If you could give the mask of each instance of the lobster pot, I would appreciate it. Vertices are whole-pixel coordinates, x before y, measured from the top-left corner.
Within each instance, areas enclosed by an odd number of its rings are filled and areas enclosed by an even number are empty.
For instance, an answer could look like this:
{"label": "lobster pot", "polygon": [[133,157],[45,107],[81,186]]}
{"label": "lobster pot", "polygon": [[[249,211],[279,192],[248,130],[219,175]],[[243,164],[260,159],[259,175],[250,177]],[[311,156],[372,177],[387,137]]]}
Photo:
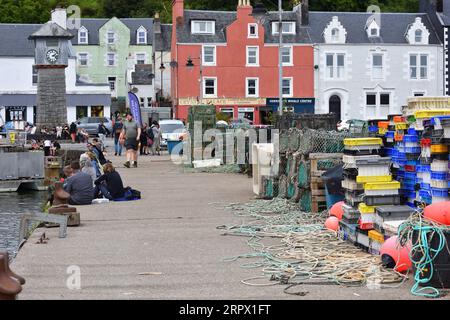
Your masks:
{"label": "lobster pot", "polygon": [[289,131],[287,130],[283,130],[280,132],[279,139],[279,146],[280,154],[285,154],[289,149]]}
{"label": "lobster pot", "polygon": [[311,171],[311,165],[309,161],[302,160],[299,162],[298,171],[298,176],[297,180],[298,182],[298,186],[301,188],[309,188],[311,181],[310,173]]}
{"label": "lobster pot", "polygon": [[302,133],[300,130],[296,129],[292,128],[294,129],[290,129],[288,133],[288,151],[294,153],[292,152],[296,152],[299,148]]}
{"label": "lobster pot", "polygon": [[302,193],[302,189],[297,186],[295,186],[295,189],[293,197],[289,200],[292,202],[297,203],[300,201]]}
{"label": "lobster pot", "polygon": [[288,179],[286,175],[281,175],[279,181],[279,192],[278,197],[286,199],[287,197],[287,196]]}
{"label": "lobster pot", "polygon": [[294,197],[297,187],[297,182],[296,177],[292,177],[294,178],[288,178],[286,196],[287,199],[290,199]]}
{"label": "lobster pot", "polygon": [[301,195],[300,196],[299,203],[301,211],[306,212],[311,212],[312,208],[312,198],[311,191],[307,189],[301,189],[300,192]]}

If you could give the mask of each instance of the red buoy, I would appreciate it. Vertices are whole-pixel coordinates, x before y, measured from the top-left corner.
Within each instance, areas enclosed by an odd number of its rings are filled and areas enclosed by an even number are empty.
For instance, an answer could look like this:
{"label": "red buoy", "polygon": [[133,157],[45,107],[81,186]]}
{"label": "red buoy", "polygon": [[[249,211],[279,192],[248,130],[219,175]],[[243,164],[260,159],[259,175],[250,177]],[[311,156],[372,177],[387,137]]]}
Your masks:
{"label": "red buoy", "polygon": [[334,216],[335,217],[339,219],[337,220],[342,220],[344,212],[343,210],[343,206],[345,203],[346,202],[342,201],[335,204],[330,208],[329,212],[330,216]]}
{"label": "red buoy", "polygon": [[405,272],[412,267],[412,263],[410,259],[409,254],[411,250],[411,245],[409,244],[403,247],[397,242],[398,236],[394,236],[386,240],[382,246],[380,252],[381,257],[385,262],[389,259],[396,263],[394,267],[396,271],[401,272]]}
{"label": "red buoy", "polygon": [[446,202],[435,203],[428,206],[424,209],[424,217],[435,222],[445,225],[450,226],[450,201],[444,201]]}
{"label": "red buoy", "polygon": [[325,222],[325,227],[329,230],[334,231],[338,231],[339,225],[339,219],[337,217],[333,216],[330,216]]}

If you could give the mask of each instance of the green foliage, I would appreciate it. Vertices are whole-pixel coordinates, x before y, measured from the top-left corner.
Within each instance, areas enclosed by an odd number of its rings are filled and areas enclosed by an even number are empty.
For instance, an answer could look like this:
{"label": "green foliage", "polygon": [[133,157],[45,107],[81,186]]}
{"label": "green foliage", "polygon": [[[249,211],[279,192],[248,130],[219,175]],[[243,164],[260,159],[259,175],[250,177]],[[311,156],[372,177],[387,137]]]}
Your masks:
{"label": "green foliage", "polygon": [[[0,0],[0,23],[46,23],[50,18],[50,12],[58,4],[64,7],[71,5],[76,5],[80,6],[83,18],[93,17],[100,18],[116,16],[120,18],[129,17],[153,17],[156,12],[160,13],[162,21],[167,23],[171,21],[172,0]],[[310,9],[316,11],[360,11],[365,12],[368,6],[371,4],[379,5],[383,12],[418,12],[418,0],[310,0]],[[236,10],[238,0],[185,0],[185,8],[192,9],[225,10],[229,11]],[[277,4],[276,0],[260,0],[269,10],[277,10]],[[298,0],[284,0],[283,5],[285,10],[291,10],[294,4],[298,3]],[[257,0],[252,0],[253,5]]]}

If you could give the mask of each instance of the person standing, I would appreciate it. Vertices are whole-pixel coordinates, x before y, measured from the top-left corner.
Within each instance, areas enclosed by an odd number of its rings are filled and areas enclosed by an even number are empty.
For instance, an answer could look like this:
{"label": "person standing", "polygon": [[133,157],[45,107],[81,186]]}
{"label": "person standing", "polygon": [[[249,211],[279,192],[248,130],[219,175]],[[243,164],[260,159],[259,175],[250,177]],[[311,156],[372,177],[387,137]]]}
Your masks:
{"label": "person standing", "polygon": [[51,150],[52,144],[51,140],[48,140],[48,139],[44,141],[44,156],[47,157],[51,156]]}
{"label": "person standing", "polygon": [[78,129],[76,124],[74,123],[76,122],[72,122],[69,128],[69,132],[71,136],[72,142],[73,143],[77,142],[76,141]]}
{"label": "person standing", "polygon": [[63,127],[59,125],[57,126],[56,127],[56,139],[61,139],[62,137],[62,135]]}
{"label": "person standing", "polygon": [[122,118],[118,117],[114,124],[113,129],[114,136],[115,152],[115,156],[121,156],[122,154],[122,145],[120,142],[120,137],[122,132],[123,126]]}
{"label": "person standing", "polygon": [[126,163],[123,165],[127,168],[130,168],[132,164],[137,169],[137,157],[138,157],[137,153],[140,140],[141,130],[140,125],[134,121],[131,113],[129,112],[126,116],[126,121],[124,121],[120,140],[124,141],[124,144],[127,151],[126,155],[127,159]]}
{"label": "person standing", "polygon": [[148,138],[149,138],[147,133],[148,125],[145,123],[141,131],[140,140],[140,155],[148,155]]}
{"label": "person standing", "polygon": [[151,129],[153,132],[154,140],[153,138],[152,153],[154,155],[156,155],[157,152],[159,156],[160,154],[160,145],[162,132],[161,131],[159,123],[157,121],[153,121]]}

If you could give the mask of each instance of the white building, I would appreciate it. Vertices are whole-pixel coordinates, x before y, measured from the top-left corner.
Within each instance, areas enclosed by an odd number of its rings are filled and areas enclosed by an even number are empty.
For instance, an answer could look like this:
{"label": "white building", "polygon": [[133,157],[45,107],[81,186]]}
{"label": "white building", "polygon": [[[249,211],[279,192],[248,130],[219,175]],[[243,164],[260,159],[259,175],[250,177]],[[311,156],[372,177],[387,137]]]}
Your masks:
{"label": "white building", "polygon": [[315,79],[316,113],[325,113],[334,112],[340,114],[341,119],[385,119],[387,115],[400,113],[408,98],[414,96],[443,96],[443,46],[427,15],[422,13],[416,14],[405,13],[393,14],[387,13],[376,15],[362,13],[310,12],[309,25],[312,39],[315,44]]}
{"label": "white building", "polygon": [[[37,73],[34,67],[35,63],[35,56],[34,43],[27,38],[43,25],[35,24],[0,24],[0,78],[0,116],[4,121],[23,120],[34,123],[36,118],[37,94],[37,86],[38,80]],[[76,73],[76,57],[73,51],[66,69],[66,87],[67,123],[77,120],[77,109],[84,108],[87,112],[90,117],[93,111],[101,108],[105,117],[110,117],[111,94],[109,84],[90,84],[80,81]]]}

